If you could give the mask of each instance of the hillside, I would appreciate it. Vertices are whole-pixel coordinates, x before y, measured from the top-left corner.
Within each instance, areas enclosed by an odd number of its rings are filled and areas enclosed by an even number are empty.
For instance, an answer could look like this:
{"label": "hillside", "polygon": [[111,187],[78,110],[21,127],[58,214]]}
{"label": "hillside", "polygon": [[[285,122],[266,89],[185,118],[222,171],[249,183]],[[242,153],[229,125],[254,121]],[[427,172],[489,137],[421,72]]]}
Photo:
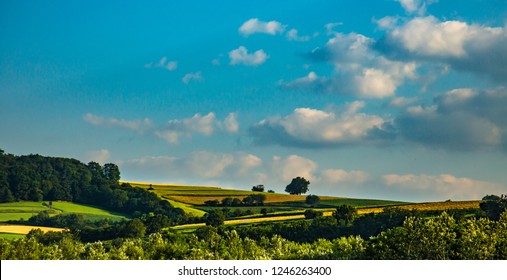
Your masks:
{"label": "hillside", "polygon": [[[265,192],[256,192],[245,190],[226,189],[218,187],[206,186],[193,186],[162,184],[158,184],[139,182],[125,182],[132,186],[145,189],[168,201],[175,207],[181,208],[188,214],[194,215],[199,217],[204,215],[208,211],[222,205],[222,201],[227,198],[243,200],[248,196],[261,194],[265,196],[264,204],[259,206],[245,205],[234,206],[230,205],[225,206],[231,211],[242,210],[249,213],[241,216],[245,216],[259,214],[262,209],[266,209],[272,216],[278,213],[287,216],[291,213],[296,214],[300,214],[311,206],[305,203],[306,196],[302,195],[294,195]],[[311,208],[318,210],[328,210],[344,204],[354,206],[359,208],[374,207],[383,207],[408,204],[405,202],[384,200],[347,198],[328,196],[320,196],[320,202]],[[208,201],[218,201],[219,204],[215,206],[209,206]]]}

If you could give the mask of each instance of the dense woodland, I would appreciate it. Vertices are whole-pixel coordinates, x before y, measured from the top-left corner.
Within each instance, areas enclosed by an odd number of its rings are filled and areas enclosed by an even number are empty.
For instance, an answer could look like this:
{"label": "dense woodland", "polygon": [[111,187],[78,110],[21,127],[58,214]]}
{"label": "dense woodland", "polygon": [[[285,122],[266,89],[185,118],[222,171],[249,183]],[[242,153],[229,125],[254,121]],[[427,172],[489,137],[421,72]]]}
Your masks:
{"label": "dense woodland", "polygon": [[184,212],[180,209],[172,207],[168,202],[157,197],[157,195],[139,188],[134,188],[127,184],[119,184],[120,174],[119,168],[115,164],[109,163],[102,166],[95,162],[84,164],[74,159],[50,157],[46,157],[38,155],[18,156],[7,154],[0,150],[0,202],[25,201],[56,201],[61,200],[95,205],[134,216],[151,213],[164,215],[170,218],[172,224],[181,223],[184,219]]}
{"label": "dense woodland", "polygon": [[198,229],[193,233],[182,233],[167,228],[172,225],[192,221],[181,209],[177,209],[148,191],[125,184],[119,184],[120,172],[115,164],[100,165],[94,162],[85,164],[73,159],[44,157],[39,155],[17,156],[6,154],[0,150],[0,201],[5,202],[22,200],[45,201],[63,200],[97,205],[108,209],[130,214],[131,219],[115,222],[108,220],[89,221],[78,214],[51,215],[44,210],[26,221],[17,221],[25,224],[66,228],[65,232],[52,232],[44,233],[40,230],[33,230],[24,238],[13,240],[0,239],[0,259],[507,259],[507,197],[492,195],[484,197],[480,209],[441,211],[409,211],[396,208],[387,208],[381,213],[358,216],[356,208],[346,205],[338,206],[332,217],[324,217],[312,209],[308,209],[303,220],[232,226],[223,226],[225,210],[215,209],[202,219],[207,225]]}

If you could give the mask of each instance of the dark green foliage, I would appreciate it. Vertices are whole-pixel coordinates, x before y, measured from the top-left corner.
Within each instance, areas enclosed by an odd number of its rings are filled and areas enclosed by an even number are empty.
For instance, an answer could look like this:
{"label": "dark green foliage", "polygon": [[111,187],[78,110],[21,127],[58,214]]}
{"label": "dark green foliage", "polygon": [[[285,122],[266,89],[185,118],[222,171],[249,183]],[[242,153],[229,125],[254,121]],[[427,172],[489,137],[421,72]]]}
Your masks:
{"label": "dark green foliage", "polygon": [[310,183],[309,181],[302,177],[295,177],[297,178],[293,178],[290,184],[286,186],[285,191],[289,193],[289,194],[298,195],[306,193],[309,189],[309,187],[308,187]]}
{"label": "dark green foliage", "polygon": [[264,200],[265,202],[266,196],[263,194],[253,194],[248,196],[243,199],[243,205],[248,206],[260,206],[264,205]]}
{"label": "dark green foliage", "polygon": [[252,191],[257,192],[264,192],[264,185],[257,185],[252,187]]}
{"label": "dark green foliage", "polygon": [[312,219],[323,216],[323,213],[319,211],[311,210],[313,209],[309,209],[304,212],[305,219]]}
{"label": "dark green foliage", "polygon": [[225,218],[223,211],[216,210],[208,213],[207,214],[205,218],[206,220],[206,225],[216,227],[218,227],[224,224]]}
{"label": "dark green foliage", "polygon": [[306,198],[306,203],[312,206],[312,207],[319,203],[321,198],[316,195],[308,195]]}
{"label": "dark green foliage", "polygon": [[204,205],[207,206],[218,206],[220,205],[220,201],[216,199],[214,200],[208,200],[204,202]]}
{"label": "dark green foliage", "polygon": [[357,216],[357,210],[355,207],[348,205],[341,205],[336,208],[336,211],[333,212],[333,217],[335,217],[337,221],[341,223],[348,224],[352,222]]}
{"label": "dark green foliage", "polygon": [[115,164],[109,163],[102,166],[95,162],[91,162],[86,165],[74,159],[47,157],[38,155],[18,156],[2,153],[0,157],[0,202],[17,201],[55,201],[59,200],[89,204],[100,206],[112,210],[129,214],[136,212],[143,214],[154,213],[168,216],[173,224],[180,223],[184,220],[184,212],[180,209],[175,209],[166,201],[162,200],[155,194],[139,188],[134,188],[128,184],[119,184],[120,174],[119,168]]}
{"label": "dark green foliage", "polygon": [[500,196],[495,195],[491,194],[493,195],[487,195],[482,198],[482,200],[486,201],[487,200],[497,201],[501,199]]}
{"label": "dark green foliage", "polygon": [[227,198],[223,198],[221,202],[221,205],[225,207],[229,207],[233,205],[233,199],[229,197],[225,197]]}
{"label": "dark green foliage", "polygon": [[483,199],[484,201],[480,203],[480,207],[485,213],[487,217],[494,220],[498,220],[499,219],[501,214],[507,209],[507,195],[501,195],[500,197],[493,195],[489,195],[489,196],[484,197],[488,199]]}

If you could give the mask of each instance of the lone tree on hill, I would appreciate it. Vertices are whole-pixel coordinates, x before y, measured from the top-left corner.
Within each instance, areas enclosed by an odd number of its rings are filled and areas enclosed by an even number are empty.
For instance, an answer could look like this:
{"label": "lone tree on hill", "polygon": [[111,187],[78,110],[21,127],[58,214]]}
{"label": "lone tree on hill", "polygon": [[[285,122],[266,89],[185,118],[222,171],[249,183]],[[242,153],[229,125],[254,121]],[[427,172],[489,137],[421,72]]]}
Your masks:
{"label": "lone tree on hill", "polygon": [[308,187],[310,183],[309,181],[302,177],[295,177],[297,178],[293,178],[291,183],[290,184],[286,186],[285,191],[286,192],[293,195],[298,195],[306,193],[309,189],[309,187]]}

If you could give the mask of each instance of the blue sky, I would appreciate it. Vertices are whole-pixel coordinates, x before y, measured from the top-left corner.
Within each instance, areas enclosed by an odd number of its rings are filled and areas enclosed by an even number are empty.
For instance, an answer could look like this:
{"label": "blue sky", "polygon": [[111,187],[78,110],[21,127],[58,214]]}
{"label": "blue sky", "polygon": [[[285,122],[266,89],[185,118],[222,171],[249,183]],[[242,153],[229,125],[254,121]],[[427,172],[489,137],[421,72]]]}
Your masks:
{"label": "blue sky", "polygon": [[258,183],[281,193],[292,177],[303,176],[311,181],[310,192],[315,194],[414,201],[476,199],[491,193],[507,193],[507,67],[507,3],[503,1],[386,0],[385,1],[346,1],[147,1],[71,1],[0,1],[0,148],[9,153],[73,157],[84,161],[113,162],[119,164],[124,180],[211,185],[248,189]]}

